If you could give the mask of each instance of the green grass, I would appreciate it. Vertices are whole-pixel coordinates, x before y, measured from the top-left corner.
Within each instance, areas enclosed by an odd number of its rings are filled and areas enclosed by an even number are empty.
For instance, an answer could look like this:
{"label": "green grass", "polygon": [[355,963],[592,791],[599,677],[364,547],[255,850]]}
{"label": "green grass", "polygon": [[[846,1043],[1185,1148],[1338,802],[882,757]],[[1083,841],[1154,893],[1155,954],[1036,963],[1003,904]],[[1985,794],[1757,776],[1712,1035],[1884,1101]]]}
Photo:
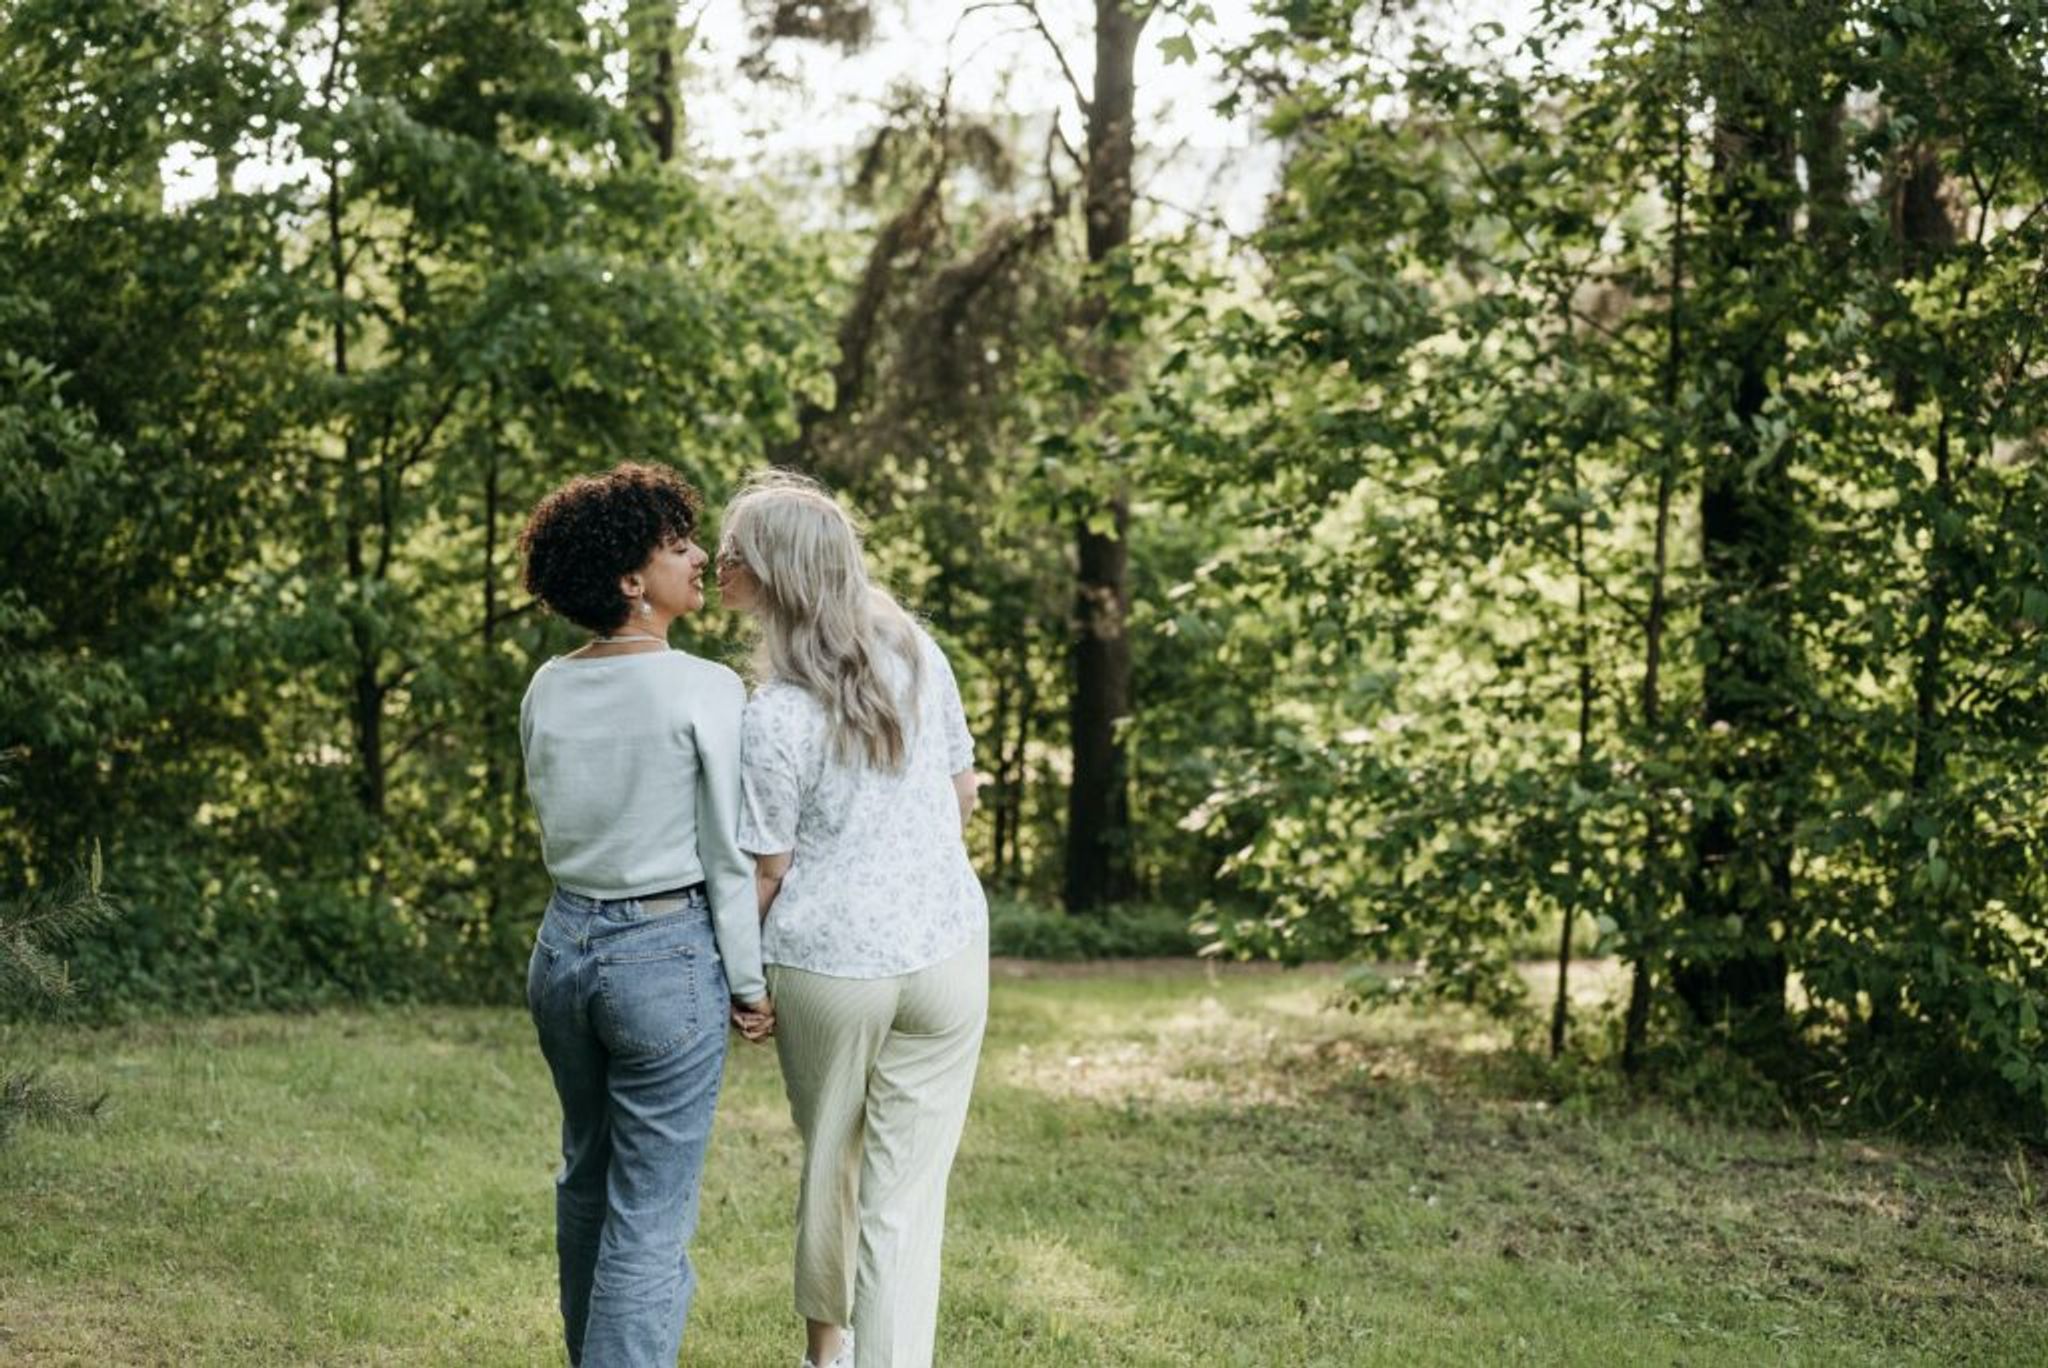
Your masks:
{"label": "green grass", "polygon": [[[2048,1362],[2048,1236],[2012,1156],[1698,1123],[1657,1108],[1555,1107],[1527,1094],[1484,1026],[1459,1016],[1359,1018],[1328,1009],[1334,976],[1176,966],[1000,973],[976,1106],[953,1182],[941,1364],[1858,1364]],[[555,1106],[525,1018],[512,1010],[418,1011],[148,1024],[94,1032],[8,1028],[0,1048],[109,1089],[106,1116],[81,1130],[25,1130],[0,1160],[0,1364],[541,1364],[555,1357],[550,1187]],[[793,1364],[799,1343],[786,1289],[795,1154],[771,1051],[737,1050],[708,1171],[686,1364]]]}

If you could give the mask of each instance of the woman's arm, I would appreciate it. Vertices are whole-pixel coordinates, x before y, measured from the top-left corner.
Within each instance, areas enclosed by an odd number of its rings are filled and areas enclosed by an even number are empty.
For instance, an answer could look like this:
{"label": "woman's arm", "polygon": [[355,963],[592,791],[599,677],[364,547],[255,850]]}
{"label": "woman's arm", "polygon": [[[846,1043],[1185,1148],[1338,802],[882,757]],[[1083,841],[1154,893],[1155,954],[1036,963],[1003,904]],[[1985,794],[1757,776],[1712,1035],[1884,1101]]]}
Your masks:
{"label": "woman's arm", "polygon": [[938,704],[944,719],[946,751],[963,832],[977,804],[977,777],[973,767],[974,748],[957,682],[944,652],[929,635],[924,635],[924,645],[933,668],[940,693]]}
{"label": "woman's arm", "polygon": [[755,886],[760,920],[765,921],[781,889],[782,883],[792,862],[792,852],[758,856],[755,862]]}
{"label": "woman's arm", "polygon": [[737,676],[722,670],[709,681],[694,730],[698,755],[697,844],[712,909],[717,939],[734,999],[755,1009],[766,1007],[767,991],[761,960],[758,919],[746,916],[753,863],[736,842],[742,795],[741,736],[745,691]]}
{"label": "woman's arm", "polygon": [[793,716],[787,694],[770,688],[756,695],[747,708],[742,735],[743,765],[739,843],[754,859],[754,909],[757,929],[766,919],[793,859],[803,802],[801,717]]}

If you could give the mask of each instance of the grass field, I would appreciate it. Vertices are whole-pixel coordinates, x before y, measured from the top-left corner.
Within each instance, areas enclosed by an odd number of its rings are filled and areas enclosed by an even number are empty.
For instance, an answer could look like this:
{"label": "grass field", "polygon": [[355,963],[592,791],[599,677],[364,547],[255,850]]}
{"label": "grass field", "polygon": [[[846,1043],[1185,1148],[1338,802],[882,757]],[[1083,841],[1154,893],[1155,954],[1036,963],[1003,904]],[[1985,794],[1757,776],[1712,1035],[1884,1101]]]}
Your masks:
{"label": "grass field", "polygon": [[[999,972],[976,1107],[954,1178],[940,1364],[1844,1364],[2048,1362],[2048,1247],[2032,1173],[2013,1155],[1700,1124],[1656,1108],[1554,1107],[1523,1093],[1480,1024],[1454,1016],[1357,1018],[1329,1008],[1333,975],[1176,967]],[[104,1119],[80,1131],[26,1130],[0,1160],[0,1364],[538,1364],[556,1361],[550,1186],[555,1107],[527,1022],[515,1011],[421,1010],[150,1024],[97,1032],[6,1029],[0,1047],[111,1091]],[[709,1167],[685,1364],[793,1365],[800,1343],[785,1291],[796,1154],[771,1051],[736,1049]]]}

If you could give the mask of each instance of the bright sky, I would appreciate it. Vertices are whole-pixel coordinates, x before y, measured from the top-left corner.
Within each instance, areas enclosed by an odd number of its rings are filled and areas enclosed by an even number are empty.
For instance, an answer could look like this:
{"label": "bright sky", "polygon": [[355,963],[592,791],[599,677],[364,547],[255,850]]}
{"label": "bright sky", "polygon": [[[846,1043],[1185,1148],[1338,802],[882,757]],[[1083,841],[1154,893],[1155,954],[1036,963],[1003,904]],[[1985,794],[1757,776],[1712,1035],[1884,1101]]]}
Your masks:
{"label": "bright sky", "polygon": [[[842,163],[881,125],[889,90],[908,81],[933,90],[951,70],[956,105],[967,111],[1007,109],[1033,121],[1057,116],[1069,144],[1079,149],[1084,140],[1080,114],[1051,48],[1022,7],[902,0],[879,5],[874,42],[852,56],[814,44],[779,44],[776,61],[794,80],[787,85],[728,81],[691,92],[689,113],[694,139],[702,150],[742,171],[751,168],[795,169],[823,158]],[[1225,217],[1237,232],[1251,229],[1278,164],[1277,151],[1258,137],[1252,118],[1223,119],[1212,108],[1225,91],[1214,59],[1170,63],[1160,51],[1160,41],[1190,33],[1186,21],[1160,16],[1144,32],[1137,58],[1137,124],[1144,149],[1143,189],[1159,199]],[[693,59],[706,74],[733,71],[752,44],[743,6],[709,0],[700,19]],[[1085,90],[1093,73],[1093,0],[1039,0],[1038,10]],[[1193,32],[1198,51],[1244,40],[1257,29],[1250,0],[1210,0],[1214,17]]]}
{"label": "bright sky", "polygon": [[[742,176],[762,172],[835,182],[849,175],[852,155],[879,128],[891,89],[909,82],[931,91],[952,71],[955,107],[969,113],[1007,110],[1035,124],[1057,117],[1071,146],[1084,144],[1079,111],[1051,48],[1022,6],[981,0],[880,0],[874,41],[855,54],[801,41],[777,44],[774,63],[790,80],[756,83],[739,76],[740,61],[754,46],[744,0],[687,0],[680,19],[694,40],[686,55],[685,133],[697,150]],[[1259,26],[1251,0],[1209,0],[1205,20],[1196,28],[1168,14],[1154,18],[1141,40],[1136,67],[1141,190],[1156,221],[1174,225],[1192,215],[1221,219],[1235,234],[1253,230],[1280,167],[1281,150],[1260,134],[1252,114],[1225,119],[1212,108],[1226,89],[1214,51],[1249,37]],[[1084,89],[1093,77],[1093,0],[1039,0],[1038,10]],[[194,143],[174,145],[162,166],[167,204],[186,203],[213,193],[218,172]],[[275,130],[268,141],[250,140],[236,174],[242,188],[275,185],[309,172]],[[1525,27],[1527,7],[1512,0],[1444,0],[1437,26],[1455,35],[1484,20]],[[1168,61],[1160,44],[1191,35],[1198,55],[1194,63]],[[276,22],[278,0],[249,0],[238,13]],[[617,17],[626,0],[589,0],[589,12]],[[826,195],[816,201],[826,214],[845,212],[841,197]],[[321,57],[315,53],[306,77],[317,81]]]}
{"label": "bright sky", "polygon": [[[817,44],[779,44],[777,64],[796,79],[785,85],[723,79],[753,47],[746,10],[740,0],[698,0],[693,60],[706,78],[688,92],[690,135],[700,150],[742,172],[760,168],[801,175],[825,162],[828,175],[846,175],[849,161],[881,123],[890,88],[907,81],[932,90],[952,71],[956,105],[968,110],[1002,108],[1025,116],[1058,117],[1070,146],[1084,143],[1080,115],[1053,51],[1021,4],[958,0],[879,0],[874,42],[851,56]],[[1199,26],[1166,14],[1154,17],[1141,38],[1136,69],[1140,193],[1153,198],[1149,209],[1170,225],[1192,213],[1222,219],[1234,234],[1255,229],[1281,165],[1281,149],[1260,134],[1255,111],[1224,119],[1213,108],[1228,89],[1214,52],[1239,45],[1265,26],[1251,0],[1209,0]],[[1492,22],[1513,36],[1531,27],[1533,6],[1523,0],[1422,0],[1383,20],[1380,41],[1396,56],[1423,25],[1456,44],[1476,26]],[[1094,0],[1037,0],[1037,10],[1084,89],[1092,82]],[[1197,61],[1168,61],[1160,44],[1185,35],[1193,38]],[[1589,36],[1580,51],[1557,54],[1565,61],[1589,59],[1593,44]]]}
{"label": "bright sky", "polygon": [[[688,137],[699,150],[743,176],[752,171],[837,178],[880,123],[891,88],[910,81],[932,89],[951,68],[957,107],[969,112],[1005,109],[1033,120],[1058,116],[1071,145],[1083,143],[1078,111],[1051,50],[1023,10],[1014,7],[904,0],[879,5],[874,42],[853,55],[815,44],[784,41],[775,50],[776,66],[792,80],[755,83],[738,75],[740,60],[753,48],[747,7],[736,0],[704,0],[683,9],[682,21],[697,40],[687,54],[685,113]],[[1146,161],[1146,189],[1160,199],[1226,216],[1239,232],[1251,228],[1278,164],[1277,152],[1257,140],[1250,118],[1225,121],[1210,109],[1222,92],[1213,62],[1167,63],[1159,50],[1160,39],[1189,32],[1182,20],[1154,20],[1137,55],[1138,118]],[[1040,11],[1084,86],[1092,74],[1092,0],[1042,0]],[[194,143],[173,146],[162,167],[167,204],[184,204],[214,193],[218,171]],[[308,171],[282,147],[251,142],[236,173],[243,189],[278,184]],[[1253,28],[1250,0],[1212,0],[1215,19],[1196,32],[1198,48],[1245,37]],[[278,10],[274,0],[254,0],[240,11],[261,18]],[[593,12],[618,14],[624,0],[592,0]]]}

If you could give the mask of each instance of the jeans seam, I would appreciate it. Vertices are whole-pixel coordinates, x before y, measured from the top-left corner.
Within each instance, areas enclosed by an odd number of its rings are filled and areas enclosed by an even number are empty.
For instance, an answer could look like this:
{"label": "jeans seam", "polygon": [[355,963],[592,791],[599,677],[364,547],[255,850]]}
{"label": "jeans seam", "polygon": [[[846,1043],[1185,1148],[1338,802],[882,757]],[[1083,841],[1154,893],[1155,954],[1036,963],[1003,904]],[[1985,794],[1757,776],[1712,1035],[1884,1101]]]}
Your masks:
{"label": "jeans seam", "polygon": [[619,965],[651,963],[674,958],[696,958],[696,946],[678,946],[659,951],[638,953],[614,954],[599,954],[598,961],[600,967]]}

